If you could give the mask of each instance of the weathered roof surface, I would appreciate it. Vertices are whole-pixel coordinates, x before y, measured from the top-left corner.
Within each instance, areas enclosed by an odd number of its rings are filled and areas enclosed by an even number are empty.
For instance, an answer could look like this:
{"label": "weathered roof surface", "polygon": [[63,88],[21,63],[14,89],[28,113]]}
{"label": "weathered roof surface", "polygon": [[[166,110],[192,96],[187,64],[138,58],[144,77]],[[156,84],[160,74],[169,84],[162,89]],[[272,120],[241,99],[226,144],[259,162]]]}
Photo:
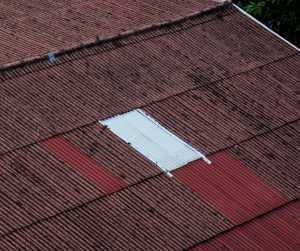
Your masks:
{"label": "weathered roof surface", "polygon": [[[242,83],[249,86],[255,81],[258,89],[260,83],[267,85],[267,81],[257,78],[261,75],[276,81],[276,76],[273,68],[285,64],[297,64],[300,60],[299,56],[295,51],[254,23],[250,21],[234,8],[226,8],[221,14],[213,13],[184,22],[180,25],[147,32],[116,41],[81,50],[59,57],[57,65],[53,65],[47,60],[11,70],[6,70],[0,77],[1,81],[0,92],[2,103],[0,110],[1,114],[9,114],[0,117],[1,132],[0,153],[91,123],[98,119],[104,119],[113,115],[202,86],[206,86],[224,79],[227,85],[233,81],[238,85]],[[285,76],[290,84],[297,87],[297,79],[292,76],[299,74],[299,69],[294,69],[294,74]],[[289,110],[289,116],[297,116],[298,112]],[[239,34],[250,34],[245,37]],[[264,114],[267,118],[273,115]],[[282,91],[287,92],[286,87]],[[290,107],[282,107],[286,110]],[[293,94],[290,98],[295,99]]]}
{"label": "weathered roof surface", "polygon": [[[187,250],[202,245],[221,245],[243,228],[241,235],[253,228],[264,229],[262,225],[273,224],[273,214],[295,216],[293,207],[297,208],[300,191],[299,165],[300,159],[299,85],[300,69],[300,54],[229,5],[200,14],[195,17],[104,42],[58,55],[56,65],[43,59],[7,68],[1,71],[0,96],[1,100],[0,113],[0,188],[0,250]],[[214,197],[206,198],[183,178],[192,177],[190,172],[178,178],[176,172],[182,172],[192,165],[204,165],[197,161],[175,171],[173,177],[166,176],[161,169],[102,125],[98,121],[139,107],[166,128],[214,161],[217,156],[227,156],[235,162],[239,172],[231,176],[229,165],[223,167],[221,162],[206,170],[209,175],[223,177],[214,189]],[[222,190],[231,179],[235,188],[243,190],[241,194],[249,193],[249,187],[257,185],[284,199],[275,202],[265,194],[251,194],[251,205],[259,205],[263,199],[266,204],[236,221],[223,207],[216,204],[219,197],[234,201],[234,196]],[[299,233],[299,222],[296,214],[293,231],[296,237]],[[278,224],[279,233],[286,231],[286,223]],[[291,236],[290,248],[298,245]],[[207,184],[203,182],[196,184],[199,189]],[[246,187],[242,181],[251,178]],[[277,241],[279,236],[267,235]],[[248,250],[252,242],[246,242]],[[97,167],[100,172],[93,176]],[[83,162],[87,164],[87,168],[82,168]],[[201,175],[201,169],[197,170],[197,175]],[[222,174],[222,169],[229,171]],[[281,220],[288,222],[290,218]]]}
{"label": "weathered roof surface", "polygon": [[78,0],[67,0],[51,2],[43,0],[19,1],[2,1],[0,3],[1,20],[0,25],[0,66],[4,64],[10,63],[39,55],[55,49],[64,48],[86,41],[95,40],[96,36],[104,37],[117,34],[125,30],[137,29],[141,26],[149,25],[171,19],[180,16],[186,15],[194,11],[198,11],[216,6],[215,2],[208,0],[195,1],[181,0],[169,0],[165,1],[155,0],[121,0],[117,1],[105,0],[88,0],[84,1]]}
{"label": "weathered roof surface", "polygon": [[300,245],[299,240],[299,222],[300,218],[299,214],[300,206],[300,201],[296,200],[267,214],[246,223],[247,224],[242,225],[215,237],[204,243],[190,250],[197,251],[224,250],[230,250],[234,251],[243,250],[249,250],[250,247],[253,250],[298,250]]}
{"label": "weathered roof surface", "polygon": [[15,233],[10,234],[1,239],[0,245],[1,249],[9,251],[18,247],[24,250],[29,247],[33,250],[55,250],[55,248],[66,250],[130,250],[138,249],[149,250],[179,250],[183,247],[192,244],[198,240],[202,240],[232,226],[230,222],[192,193],[185,188],[179,183],[162,175],[137,185],[82,206],[75,209],[24,228]]}

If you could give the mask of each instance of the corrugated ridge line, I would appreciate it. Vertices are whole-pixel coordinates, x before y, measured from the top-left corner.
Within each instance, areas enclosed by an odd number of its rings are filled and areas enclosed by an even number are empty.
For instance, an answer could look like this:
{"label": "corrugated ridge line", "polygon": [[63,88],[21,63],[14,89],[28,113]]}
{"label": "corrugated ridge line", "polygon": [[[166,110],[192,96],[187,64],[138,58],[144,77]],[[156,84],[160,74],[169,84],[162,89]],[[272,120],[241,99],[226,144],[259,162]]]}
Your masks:
{"label": "corrugated ridge line", "polygon": [[211,240],[229,232],[240,227],[248,224],[258,219],[277,211],[291,204],[297,203],[300,199],[300,197],[295,199],[294,199],[287,202],[277,207],[270,210],[255,217],[240,224],[226,230],[212,237],[200,242],[196,243],[191,246],[187,248],[182,250],[183,251],[187,251]]}
{"label": "corrugated ridge line", "polygon": [[[222,81],[233,78],[237,76],[251,72],[257,69],[260,69],[264,67],[280,61],[286,59],[291,58],[300,54],[300,53],[294,53],[296,54],[289,55],[272,61],[265,64],[240,73],[234,74],[233,75],[228,77],[222,78],[218,80],[207,83],[201,86],[197,86],[193,88],[188,89],[178,93],[159,100],[150,102],[146,104],[139,106],[129,110],[130,111],[135,109],[137,108],[141,108],[169,99],[189,92],[195,90],[205,87],[206,87],[220,83]],[[50,137],[32,142],[32,143],[19,147],[0,153],[0,156],[4,156],[4,155],[17,150],[20,149],[30,146],[48,139],[50,139],[56,136],[62,135],[66,133],[71,132],[77,129],[83,128],[93,124],[98,123],[98,120],[94,121],[91,121],[90,123],[82,125],[78,127],[58,133]],[[123,113],[127,112],[129,111],[124,111]],[[287,124],[283,124],[282,126],[286,125]],[[104,119],[108,118],[107,116],[106,118],[102,118]]]}
{"label": "corrugated ridge line", "polygon": [[[51,52],[59,59],[59,57],[68,55],[71,58],[68,60],[64,60],[61,64],[83,57],[82,55],[77,56],[73,53],[80,52],[85,54],[84,56],[90,55],[83,49],[87,49],[99,45],[106,47],[104,51],[118,48],[123,44],[119,44],[125,39],[135,37],[136,42],[140,40],[139,36],[143,35],[144,36],[146,35],[148,39],[153,36],[151,32],[159,31],[165,33],[164,29],[167,29],[168,32],[174,32],[173,28],[180,30],[182,25],[187,23],[190,21],[192,26],[197,25],[204,17],[208,17],[213,18],[212,14],[213,15],[223,10],[224,11],[223,15],[228,15],[236,11],[231,4],[224,2],[223,4],[216,7],[203,10],[192,13],[187,15],[183,17],[175,18],[164,22],[158,23],[140,28],[139,29],[126,31],[116,35],[105,38],[96,37],[96,40],[88,42],[83,42],[75,46],[54,51]],[[34,64],[35,70],[45,69],[45,67],[53,67],[53,65],[49,62],[47,53],[40,56],[35,57],[26,59],[5,65],[0,67],[0,80],[4,80],[8,79],[5,74],[8,71],[22,67],[27,66],[29,71],[32,72],[33,70],[29,67]],[[42,68],[36,63],[42,63],[44,64]],[[146,40],[143,36],[141,40]],[[196,24],[192,23],[196,21]],[[54,65],[60,65],[59,63]],[[207,21],[211,21],[210,19]]]}
{"label": "corrugated ridge line", "polygon": [[[104,50],[105,51],[120,47],[121,46],[126,45],[126,42],[122,41],[119,41],[112,43],[101,46],[104,48],[96,47],[90,48],[91,52],[92,53],[88,55],[93,55],[100,52]],[[13,71],[17,74],[15,75],[19,75],[17,73],[19,70],[20,74],[24,71],[27,71],[27,73],[32,72],[30,71],[35,71],[34,68],[36,66],[32,65],[32,69],[31,70],[31,66],[29,65],[27,70],[24,68],[17,68]],[[140,39],[138,34],[135,38],[134,36],[134,40],[139,39],[137,40],[142,39],[139,41],[145,40],[145,34],[142,34]],[[82,57],[82,55],[75,56],[74,55],[72,56],[70,53],[70,59],[71,61],[76,59]],[[48,65],[49,66],[54,66],[49,63],[48,60],[45,60],[41,63],[45,64],[44,66]],[[14,73],[13,74],[11,77],[9,72],[7,72],[3,75],[6,75],[6,79],[13,77]],[[160,36],[162,34],[153,34],[156,36]],[[136,43],[134,42],[136,41],[129,42],[128,44]],[[173,29],[173,33],[176,32],[176,29]],[[257,31],[258,28],[254,26],[254,27]],[[81,45],[77,47],[79,48],[83,46]],[[264,38],[260,39],[263,40],[267,40]],[[81,49],[78,52],[80,55],[81,51],[80,53]],[[82,51],[83,54],[88,52],[86,52]],[[157,32],[158,31],[153,31],[153,33]],[[235,13],[239,12],[237,11],[237,9]],[[232,14],[232,10],[231,8],[231,12]],[[205,18],[208,16],[204,16]],[[181,30],[179,29],[177,28],[177,30]],[[127,39],[130,40],[132,38]],[[72,58],[73,56],[75,57],[73,58]],[[64,64],[63,61],[62,64]],[[35,69],[38,70],[38,69],[39,68]],[[1,75],[0,78],[1,80]]]}
{"label": "corrugated ridge line", "polygon": [[[146,178],[145,179],[129,185],[125,188],[119,190],[110,194],[107,194],[103,196],[98,197],[85,203],[83,203],[72,208],[65,210],[53,215],[43,219],[36,221],[25,226],[8,232],[0,236],[0,238],[2,238],[9,235],[22,230],[39,223],[56,217],[60,215],[77,209],[78,208],[84,207],[89,204],[113,194],[117,193],[126,189],[126,188],[133,187],[141,183],[159,176],[165,174],[161,173],[157,174]],[[287,123],[287,124],[263,133],[260,135],[254,136],[247,140],[250,140],[254,138],[274,131],[285,126],[290,124],[291,123]],[[225,148],[226,149],[221,149],[215,152],[208,155],[209,156],[215,153],[230,149],[230,148],[236,146],[234,145],[230,146]],[[242,141],[246,143],[246,140]],[[238,143],[242,145],[242,142]],[[300,117],[299,119],[296,121],[300,120]],[[296,199],[292,200],[293,201]]]}
{"label": "corrugated ridge line", "polygon": [[[71,15],[65,15],[63,15],[71,18],[72,22],[71,21],[72,25],[67,25],[70,23],[68,22],[63,22],[66,20],[61,18],[62,17],[53,13],[52,12],[50,16],[56,20],[54,21],[58,20],[63,23],[64,23],[64,27],[70,28],[68,27],[74,28],[75,25],[75,28],[79,26],[80,27],[80,31],[83,35],[81,36],[84,36],[85,30],[89,30],[91,34],[91,27],[89,26],[88,28],[84,27],[84,23],[88,20],[90,20],[85,18],[80,22],[76,22],[76,18],[82,19],[82,16],[84,16],[81,11],[80,15],[72,15],[75,12],[73,11]],[[56,23],[55,28],[57,28],[55,31],[56,34],[53,34],[52,25],[51,29],[49,26],[44,27],[44,23],[39,22],[38,25],[39,23],[41,29],[45,28],[45,30],[51,30],[52,32],[52,36],[57,37],[57,30],[64,31],[60,28],[62,27],[56,26],[60,23],[58,22]],[[122,25],[121,24],[127,23],[131,23],[130,16],[126,18],[124,17],[122,22],[121,22],[122,20],[118,20],[120,23],[120,27],[122,27]],[[36,6],[34,6],[36,10],[35,11],[43,12],[46,13],[45,10],[44,10],[40,8],[36,8]],[[118,12],[121,12],[120,16],[122,17],[126,15],[123,13],[122,15],[122,9],[118,8]],[[114,30],[113,34],[118,32],[118,31],[115,26],[115,29],[111,29]],[[117,12],[116,8],[114,8],[113,12],[116,17],[115,12]],[[139,15],[134,16],[137,18],[142,14],[140,12]],[[52,40],[51,33],[48,39]],[[69,30],[68,32],[69,33],[76,33]],[[110,9],[106,9],[106,12],[111,11]],[[102,16],[108,15],[104,12]],[[78,40],[75,38],[78,36],[75,36],[74,41]],[[98,16],[102,14],[97,12]],[[86,5],[82,8],[85,10]],[[94,17],[95,21],[96,20],[98,19]],[[91,13],[88,10],[87,13]],[[123,10],[125,5],[123,5]],[[97,31],[94,28],[95,32]],[[76,25],[73,24],[74,22]],[[78,2],[77,5],[79,5]],[[99,10],[99,8],[96,9]],[[35,21],[35,19],[32,20]],[[102,3],[103,4],[106,2]],[[105,20],[100,20],[103,21]]]}

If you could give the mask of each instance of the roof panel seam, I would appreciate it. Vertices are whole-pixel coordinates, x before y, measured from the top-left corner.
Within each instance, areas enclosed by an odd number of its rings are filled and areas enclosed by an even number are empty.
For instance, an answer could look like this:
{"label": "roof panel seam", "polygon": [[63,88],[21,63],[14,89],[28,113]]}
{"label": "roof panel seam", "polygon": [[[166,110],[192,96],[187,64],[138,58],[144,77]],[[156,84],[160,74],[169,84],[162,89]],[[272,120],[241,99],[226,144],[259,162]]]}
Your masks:
{"label": "roof panel seam", "polygon": [[[203,10],[192,13],[185,16],[154,24],[134,30],[129,30],[113,36],[102,38],[98,35],[95,40],[87,42],[82,42],[71,47],[67,48],[62,48],[55,51],[51,51],[56,58],[62,60],[59,63],[53,64],[48,60],[48,55],[49,51],[41,55],[31,58],[24,59],[20,61],[15,62],[0,66],[0,81],[14,78],[26,74],[61,65],[67,63],[102,52],[104,52],[116,49],[126,45],[121,44],[125,39],[134,37],[136,41],[131,41],[128,45],[151,39],[159,36],[184,30],[212,21],[231,14],[238,11],[230,6],[232,5],[225,2],[223,4],[216,7]],[[89,52],[86,50],[96,46],[101,50],[97,52]],[[202,18],[208,16],[212,18],[209,20],[202,21]],[[25,72],[18,73],[13,70],[21,70]],[[163,34],[156,34],[155,31],[161,31]],[[13,77],[8,76],[7,73],[12,74]],[[82,55],[76,55],[76,53],[82,53]],[[23,70],[27,67],[27,71]],[[145,36],[141,38],[138,36]],[[102,49],[98,46],[104,47]],[[211,16],[215,14],[215,17]],[[182,25],[188,25],[185,27]],[[221,14],[219,13],[225,11]]]}
{"label": "roof panel seam", "polygon": [[[122,191],[128,188],[133,187],[149,180],[153,179],[157,177],[165,174],[164,172],[160,172],[160,173],[150,176],[146,178],[135,183],[130,184],[127,186],[112,193],[106,194],[99,197],[94,198],[94,199],[81,204],[74,207],[60,212],[53,215],[37,221],[17,229],[15,229],[0,236],[0,239],[20,231],[24,229],[30,228],[30,227],[42,222],[46,221],[59,216],[70,211],[72,211],[86,206],[92,203],[105,198],[109,196]],[[250,221],[251,221],[277,209],[282,207],[287,204],[298,201],[300,197],[299,197],[288,201],[288,202],[281,205],[255,217],[237,226],[243,225]],[[255,136],[251,137],[248,140],[251,140],[256,137],[258,137],[277,130],[289,125],[292,123],[298,122],[300,119],[299,117],[298,119],[291,122],[289,122],[284,125],[283,125],[271,130]],[[232,146],[221,149],[213,153],[208,154],[207,156],[210,156],[218,152],[230,149],[230,148],[235,146],[236,145],[232,145]],[[199,243],[184,250],[188,250],[193,247],[199,244],[201,243]],[[246,142],[247,140],[245,140],[242,142]],[[227,231],[227,230],[222,232],[222,233]]]}
{"label": "roof panel seam", "polygon": [[272,209],[256,216],[240,224],[236,225],[221,232],[207,239],[200,242],[196,243],[185,249],[181,250],[182,251],[187,251],[211,240],[221,236],[229,232],[234,230],[251,223],[252,222],[263,217],[275,212],[287,206],[298,202],[299,200],[300,202],[300,197],[295,199],[294,199],[280,205],[279,206]]}
{"label": "roof panel seam", "polygon": [[[159,100],[150,102],[133,108],[127,111],[117,114],[112,114],[111,116],[103,118],[96,118],[96,120],[92,121],[89,123],[64,131],[57,133],[54,135],[50,136],[47,138],[40,139],[28,144],[2,152],[0,152],[0,156],[3,156],[15,151],[28,147],[52,138],[56,136],[64,135],[65,134],[70,133],[78,129],[87,127],[88,126],[98,123],[99,120],[103,120],[118,115],[140,108],[144,108],[153,104],[161,102],[180,95],[202,88],[209,87],[218,83],[222,81],[230,79],[253,71],[264,67],[274,63],[279,62],[282,60],[288,59],[293,57],[299,55],[298,51],[297,53],[280,58],[259,66],[253,68],[246,71],[235,74],[231,76],[219,79],[205,84],[201,86],[197,86],[183,91],[170,96],[165,97]],[[285,123],[278,127],[276,127],[270,130],[267,130],[266,133],[270,132],[270,131],[279,129],[280,128],[298,121],[300,118],[299,118],[292,121]],[[260,135],[255,135],[251,137],[253,138]],[[243,141],[247,141],[250,139],[248,138]],[[220,149],[220,151],[223,150],[227,150],[225,149]],[[232,147],[233,146],[229,146],[228,148]]]}

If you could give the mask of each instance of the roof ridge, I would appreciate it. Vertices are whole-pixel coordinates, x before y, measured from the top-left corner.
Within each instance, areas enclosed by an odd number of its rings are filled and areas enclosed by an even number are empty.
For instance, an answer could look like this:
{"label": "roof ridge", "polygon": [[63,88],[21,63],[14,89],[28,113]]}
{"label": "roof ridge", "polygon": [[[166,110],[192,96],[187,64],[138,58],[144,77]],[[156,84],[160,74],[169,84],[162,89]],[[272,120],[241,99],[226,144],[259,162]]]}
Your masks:
{"label": "roof ridge", "polygon": [[[151,102],[138,106],[132,108],[128,110],[121,112],[120,114],[130,111],[137,108],[143,108],[150,105],[154,103],[162,102],[164,100],[186,93],[190,91],[196,90],[200,88],[211,87],[220,82],[225,80],[230,79],[243,74],[246,74],[252,71],[266,66],[295,56],[299,54],[297,51],[296,53],[277,59],[267,63],[233,75],[223,78],[218,79],[207,83],[203,85],[194,87],[180,92],[170,96]],[[6,155],[11,153],[40,143],[41,142],[48,140],[55,137],[64,135],[72,132],[92,125],[98,122],[99,118],[95,118],[97,119],[91,121],[87,123],[65,131],[62,131],[44,138],[36,140],[32,142],[15,148],[9,149],[3,152],[0,152],[0,158]],[[240,142],[235,143],[225,148],[220,149],[210,154],[216,153],[220,151],[228,149],[234,146],[252,139],[263,135],[273,131],[273,130],[277,130],[292,123],[300,121],[300,116],[297,119],[287,122],[274,128],[271,128],[259,134],[250,137]],[[104,119],[117,115],[113,113],[113,115],[103,118]]]}
{"label": "roof ridge", "polygon": [[[15,69],[33,65],[38,63],[43,62],[43,67],[49,67],[62,64],[68,62],[64,57],[76,52],[89,48],[101,45],[102,46],[112,47],[113,44],[113,48],[108,49],[115,49],[121,46],[120,42],[128,37],[132,37],[138,35],[143,35],[149,32],[160,30],[166,28],[173,28],[174,26],[178,26],[181,28],[184,23],[189,21],[193,21],[203,17],[208,16],[212,14],[217,14],[218,19],[223,17],[219,12],[227,8],[230,10],[229,14],[234,11],[233,4],[229,1],[225,0],[224,2],[214,7],[205,9],[199,11],[193,12],[189,14],[153,24],[140,27],[140,28],[129,30],[110,36],[101,38],[99,35],[96,35],[94,40],[90,41],[82,42],[65,48],[55,49],[34,57],[24,59],[10,63],[5,64],[0,66],[0,80],[7,79],[5,73]],[[54,57],[61,59],[59,63],[54,63],[50,62],[48,53],[52,53]],[[75,58],[70,58],[73,60]],[[29,70],[30,73],[32,70]],[[228,13],[224,13],[225,15]]]}

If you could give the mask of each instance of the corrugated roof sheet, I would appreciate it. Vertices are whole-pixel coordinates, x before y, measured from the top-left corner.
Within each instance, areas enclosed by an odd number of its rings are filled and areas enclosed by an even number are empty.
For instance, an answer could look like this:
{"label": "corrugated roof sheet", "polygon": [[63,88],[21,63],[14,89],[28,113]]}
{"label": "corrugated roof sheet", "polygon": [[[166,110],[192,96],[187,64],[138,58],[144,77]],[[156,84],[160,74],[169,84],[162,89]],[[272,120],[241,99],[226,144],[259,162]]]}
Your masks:
{"label": "corrugated roof sheet", "polygon": [[97,186],[106,193],[111,193],[119,190],[125,187],[126,183],[122,181],[118,177],[101,165],[84,153],[62,136],[58,136],[42,142],[42,146],[55,156],[62,160],[66,166],[71,168],[80,175],[84,177],[92,183]]}
{"label": "corrugated roof sheet", "polygon": [[200,160],[195,161],[183,167],[172,172],[175,177],[184,184],[189,187],[216,208],[223,213],[233,221],[238,224],[248,220],[256,216],[272,209],[289,201],[289,198],[281,193],[240,163],[226,152],[220,152],[209,156],[213,164],[209,165]]}
{"label": "corrugated roof sheet", "polygon": [[74,44],[78,44],[83,41],[95,40],[96,35],[103,37],[120,33],[121,31],[133,29],[171,19],[175,17],[188,14],[193,11],[210,8],[216,5],[213,1],[207,0],[196,1],[178,0],[166,1],[150,0],[121,0],[117,1],[99,0],[89,0],[85,1],[75,0],[69,1],[65,0],[53,3],[45,0],[33,0],[25,2],[17,1],[6,1],[0,3],[0,13],[1,17],[0,30],[0,66],[5,64],[46,53],[52,49],[57,49],[67,47]]}
{"label": "corrugated roof sheet", "polygon": [[[231,5],[217,10],[213,10],[175,24],[169,24],[86,48],[82,48],[56,57],[58,63],[54,65],[46,60],[36,61],[13,68],[2,70],[0,77],[0,131],[0,185],[1,189],[0,226],[0,249],[7,250],[93,250],[97,249],[108,250],[185,250],[226,231],[230,231],[235,224],[187,187],[173,179],[163,176],[160,169],[150,161],[100,125],[97,121],[135,108],[141,107],[168,129],[200,151],[210,155],[222,151],[227,151],[244,165],[291,199],[299,197],[299,101],[299,53],[238,12]],[[89,181],[64,164],[62,160],[46,151],[40,144],[49,138],[60,134],[82,152],[129,185],[125,188],[106,195]]]}
{"label": "corrugated roof sheet", "polygon": [[195,160],[201,158],[208,163],[212,163],[204,155],[179,138],[171,132],[167,130],[156,121],[140,109],[135,109],[135,110],[112,117],[105,120],[98,121],[102,124],[106,126],[115,134],[136,150],[156,164],[163,170],[166,172],[170,171],[185,165],[190,162]]}
{"label": "corrugated roof sheet", "polygon": [[[161,29],[156,32],[149,32],[122,40],[120,49],[110,43],[78,51],[57,59],[59,64],[55,66],[42,62],[3,73],[0,92],[2,103],[0,110],[0,124],[2,133],[0,144],[0,153],[85,125],[94,122],[95,118],[104,119],[113,115],[160,100],[203,85],[239,74],[234,78],[243,83],[247,77],[248,73],[240,74],[250,69],[254,76],[266,68],[271,68],[271,63],[276,65],[286,61],[296,64],[299,60],[299,55],[294,56],[294,51],[275,38],[266,33],[258,26],[233,9],[227,8],[223,13],[223,20],[214,13],[185,23],[181,26]],[[298,73],[296,68],[287,81],[294,80]],[[252,36],[244,36],[239,39],[238,46],[235,38],[249,32]],[[272,111],[270,115],[264,114],[266,118],[273,117],[276,112]],[[253,68],[265,65],[269,66],[254,71]],[[247,53],[237,52],[237,48],[243,48]],[[262,40],[259,34],[265,34]],[[224,30],[228,31],[224,38]],[[7,76],[12,79],[5,80]],[[13,129],[10,124],[15,124]]]}
{"label": "corrugated roof sheet", "polygon": [[298,250],[300,244],[299,240],[300,232],[300,201],[298,200],[270,213],[232,230],[216,237],[201,245],[192,249],[193,251],[230,250],[234,251],[245,250],[256,250],[260,251],[265,250],[272,250],[276,251],[289,250]]}
{"label": "corrugated roof sheet", "polygon": [[230,222],[200,199],[175,181],[164,176],[159,176],[115,194],[93,201],[87,205],[75,208],[66,213],[54,216],[33,224],[1,238],[0,243],[0,249],[9,251],[18,248],[25,250],[29,248],[35,250],[52,250],[56,248],[76,250],[131,250],[135,249],[152,250],[179,250],[190,245],[200,239],[204,239],[232,226]]}

